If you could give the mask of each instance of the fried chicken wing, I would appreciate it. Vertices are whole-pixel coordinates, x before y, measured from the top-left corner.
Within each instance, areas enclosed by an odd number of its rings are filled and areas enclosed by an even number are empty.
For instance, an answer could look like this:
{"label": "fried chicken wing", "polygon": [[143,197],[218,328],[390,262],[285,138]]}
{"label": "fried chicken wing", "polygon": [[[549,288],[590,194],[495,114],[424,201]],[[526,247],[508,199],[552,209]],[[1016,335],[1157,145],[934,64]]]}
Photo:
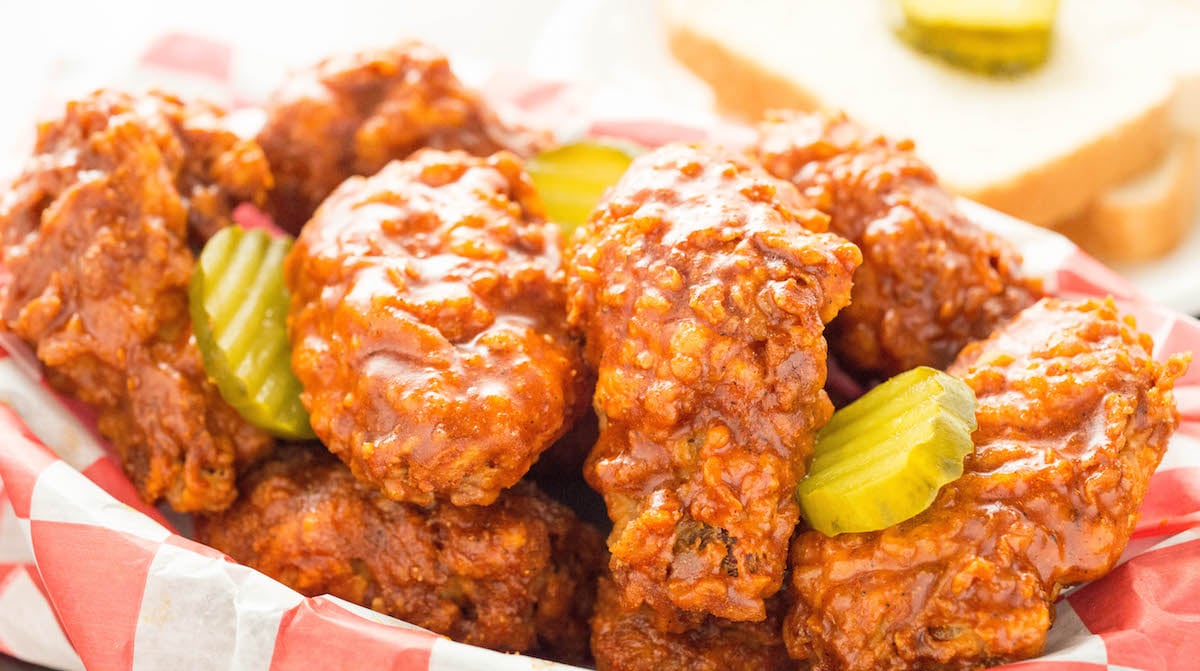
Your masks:
{"label": "fried chicken wing", "polygon": [[262,456],[273,444],[269,436],[245,423],[221,398],[205,373],[189,322],[187,289],[194,263],[188,236],[200,242],[230,222],[230,212],[238,202],[263,203],[272,180],[266,161],[258,147],[222,127],[222,111],[158,94],[139,97],[110,91],[100,91],[67,105],[63,117],[40,125],[34,157],[0,200],[0,264],[10,276],[0,289],[0,311],[4,327],[33,345],[54,386],[81,399],[97,411],[100,433],[115,445],[126,471],[148,503],[164,498],[179,511],[219,510],[235,499],[235,469]]}
{"label": "fried chicken wing", "polygon": [[505,151],[485,159],[427,149],[368,178],[349,179],[323,205],[303,231],[287,260],[285,272],[293,300],[288,325],[293,346],[293,367],[304,388],[302,397],[316,435],[359,476],[393,498],[426,505],[439,498],[460,505],[492,503],[502,490],[518,482],[538,456],[571,426],[586,404],[584,364],[577,343],[568,335],[565,320],[565,281],[557,226],[544,220],[541,204],[517,158]]}
{"label": "fried chicken wing", "polygon": [[540,654],[575,663],[587,658],[587,627],[594,600],[596,577],[605,560],[601,534],[579,522],[569,509],[550,500],[527,482],[507,491],[490,507],[462,507],[440,504],[427,508],[386,499],[375,488],[355,480],[347,468],[320,448],[288,446],[241,479],[242,497],[223,514],[197,518],[196,537],[201,541],[309,596],[328,593],[464,642],[499,650]]}
{"label": "fried chicken wing", "polygon": [[1040,285],[1021,276],[1019,253],[1008,243],[965,218],[929,167],[914,155],[911,141],[895,142],[872,133],[841,115],[781,113],[763,123],[754,153],[771,174],[794,183],[813,206],[831,216],[830,230],[854,242],[862,250],[863,262],[855,275],[852,302],[829,327],[829,345],[841,363],[861,374],[886,378],[923,364],[944,369],[966,343],[983,337],[1040,296]]}
{"label": "fried chicken wing", "polygon": [[662,632],[653,626],[653,619],[645,607],[629,610],[622,605],[619,590],[609,577],[602,577],[599,582],[595,613],[591,622],[592,629],[591,648],[599,671],[788,671],[796,668],[796,663],[788,657],[781,635],[783,603],[779,596],[769,599],[766,606],[767,618],[759,622],[733,622],[708,616],[697,627],[681,633]]}
{"label": "fried chicken wing", "polygon": [[803,207],[794,188],[741,159],[715,150],[673,145],[640,156],[577,235],[568,262],[569,319],[586,337],[586,357],[599,374],[593,404],[601,420],[600,436],[584,469],[588,482],[604,496],[614,528],[609,540],[612,572],[627,608],[646,603],[654,610],[657,626],[678,628],[699,623],[705,613],[736,620],[763,620],[765,599],[781,586],[788,542],[799,515],[793,492],[812,448],[813,434],[833,412],[824,390],[826,350],[822,327],[848,302],[851,276],[861,257],[853,244],[825,232],[826,218]]}
{"label": "fried chicken wing", "polygon": [[1111,301],[1066,302],[1048,298],[1027,309],[988,339],[966,347],[949,370],[966,381],[978,397],[975,452],[966,459],[963,477],[944,487],[929,510],[886,531],[827,537],[812,531],[799,535],[792,547],[790,593],[795,602],[783,630],[790,653],[820,670],[969,669],[1031,657],[1041,653],[1053,613],[1053,603],[1063,587],[1100,577],[1113,567],[1130,537],[1143,496],[1178,421],[1171,387],[1187,366],[1187,356],[1174,356],[1162,365],[1153,361],[1151,339],[1122,319]]}
{"label": "fried chicken wing", "polygon": [[280,227],[297,233],[323,199],[350,175],[373,175],[391,160],[400,159],[423,147],[463,150],[482,157],[506,149],[526,157],[548,141],[548,137],[505,124],[479,95],[463,86],[453,73],[445,56],[429,45],[409,41],[393,47],[327,59],[294,74],[266,103],[268,118],[258,138],[269,159],[278,184],[271,195],[271,209]]}

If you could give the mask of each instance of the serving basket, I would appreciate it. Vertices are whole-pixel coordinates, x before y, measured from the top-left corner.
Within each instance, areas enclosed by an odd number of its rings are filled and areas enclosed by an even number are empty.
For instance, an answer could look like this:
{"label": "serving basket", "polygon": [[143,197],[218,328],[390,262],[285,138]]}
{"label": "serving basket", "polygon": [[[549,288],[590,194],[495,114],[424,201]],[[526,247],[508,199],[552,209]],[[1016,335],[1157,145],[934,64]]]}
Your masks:
{"label": "serving basket", "polygon": [[[458,643],[330,596],[306,597],[180,534],[161,512],[142,503],[82,405],[51,390],[29,349],[10,335],[0,334],[0,653],[59,669],[319,669],[358,668],[445,671],[497,671],[572,668],[529,657],[498,653]],[[1175,670],[1200,667],[1200,365],[1175,384],[1182,422],[1151,482],[1134,536],[1119,566],[1105,578],[1069,591],[1059,600],[1044,656],[1005,667],[1025,671],[1087,671],[1107,669]],[[975,221],[1016,243],[1023,255],[1027,272],[1044,278],[1047,293],[1067,298],[1110,296],[1154,338],[1156,359],[1178,352],[1200,350],[1200,323],[1140,297],[1129,284],[1058,235],[1015,220],[966,200],[960,204]],[[575,85],[531,81],[511,74],[492,78],[487,90],[495,100],[560,131],[559,137],[600,136],[646,146],[677,140],[736,144],[746,141],[748,129],[719,121],[681,124],[665,119],[590,113],[587,94]],[[169,35],[155,42],[126,80],[136,85],[147,70],[222,103],[243,103],[259,93],[238,90],[229,66],[239,56],[231,46],[187,35]]]}

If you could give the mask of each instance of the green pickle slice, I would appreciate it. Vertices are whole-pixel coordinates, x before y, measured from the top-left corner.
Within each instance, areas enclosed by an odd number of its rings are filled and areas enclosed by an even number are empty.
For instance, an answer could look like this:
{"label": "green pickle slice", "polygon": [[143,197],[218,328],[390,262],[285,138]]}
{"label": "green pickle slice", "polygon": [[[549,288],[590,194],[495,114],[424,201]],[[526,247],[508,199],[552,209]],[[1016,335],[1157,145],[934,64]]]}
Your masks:
{"label": "green pickle slice", "polygon": [[898,30],[899,36],[916,49],[939,57],[955,65],[984,74],[1014,75],[1033,69],[1046,61],[1051,48],[1053,25],[1058,7],[1058,0],[974,0],[970,2],[959,0],[899,0],[904,19]]}
{"label": "green pickle slice", "polygon": [[796,489],[803,516],[811,527],[827,535],[880,530],[913,517],[931,505],[941,487],[962,475],[964,458],[974,450],[971,435],[976,428],[974,393],[963,381],[930,367],[919,367],[896,376],[839,410],[818,434],[807,475]]}
{"label": "green pickle slice", "polygon": [[207,242],[198,259],[189,288],[189,306],[196,338],[206,371],[216,384],[222,397],[249,422],[281,438],[305,439],[314,437],[307,413],[300,400],[301,385],[290,366],[291,351],[286,329],[289,295],[283,280],[283,263],[292,243],[291,238],[273,237],[263,230],[246,230],[238,226],[230,226],[220,231]]}
{"label": "green pickle slice", "polygon": [[616,146],[590,141],[565,144],[543,152],[528,161],[526,168],[546,208],[549,219],[560,225],[568,239],[576,226],[585,222],[607,189],[618,181],[628,167],[633,157],[631,153]]}

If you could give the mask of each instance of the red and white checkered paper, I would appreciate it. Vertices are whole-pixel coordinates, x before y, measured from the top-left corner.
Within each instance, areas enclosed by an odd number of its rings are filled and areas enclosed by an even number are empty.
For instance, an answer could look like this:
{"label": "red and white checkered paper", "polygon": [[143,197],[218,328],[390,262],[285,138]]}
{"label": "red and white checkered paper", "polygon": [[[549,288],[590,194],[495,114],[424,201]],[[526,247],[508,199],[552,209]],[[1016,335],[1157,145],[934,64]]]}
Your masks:
{"label": "red and white checkered paper", "polygon": [[[568,669],[561,665],[462,645],[332,597],[307,598],[213,550],[174,533],[160,513],[142,503],[99,437],[87,409],[49,389],[26,346],[0,333],[0,652],[60,669],[262,669],[382,668],[430,671]],[[1200,365],[1175,387],[1183,422],[1152,482],[1134,538],[1122,564],[1103,580],[1078,588],[1060,601],[1045,656],[1003,668],[1025,671],[1176,670],[1200,667]],[[963,205],[980,222],[1017,242],[1031,272],[1042,275],[1052,293],[1069,297],[1112,295],[1154,338],[1157,358],[1200,348],[1200,323],[1139,298],[1127,283],[1062,238],[965,201]],[[513,76],[492,78],[486,88],[495,98],[568,132],[610,136],[649,145],[676,139],[740,142],[747,130],[716,122],[696,128],[636,118],[595,118],[578,87],[534,83]],[[182,34],[156,41],[133,75],[120,83],[157,80],[225,103],[244,104],[262,93],[238,83],[236,49]]]}

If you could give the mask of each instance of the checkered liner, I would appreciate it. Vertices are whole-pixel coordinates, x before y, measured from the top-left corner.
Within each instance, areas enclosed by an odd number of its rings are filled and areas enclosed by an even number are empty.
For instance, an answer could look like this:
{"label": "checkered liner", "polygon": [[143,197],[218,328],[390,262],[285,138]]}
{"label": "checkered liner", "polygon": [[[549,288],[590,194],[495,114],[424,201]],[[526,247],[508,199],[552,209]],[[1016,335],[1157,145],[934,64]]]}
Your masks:
{"label": "checkered liner", "polygon": [[[0,651],[31,662],[64,669],[289,669],[361,667],[439,671],[565,669],[570,667],[463,645],[329,596],[306,598],[215,551],[174,533],[158,512],[144,505],[97,434],[88,411],[47,387],[36,361],[22,344],[0,334]],[[1004,667],[1026,671],[1173,670],[1200,666],[1200,366],[1196,366],[1175,388],[1183,422],[1152,482],[1134,538],[1121,564],[1109,575],[1062,598],[1044,657]],[[1200,349],[1200,323],[1141,299],[1123,280],[1059,237],[964,201],[973,217],[1019,244],[1031,271],[1045,276],[1050,292],[1068,297],[1113,295],[1154,339],[1159,359],[1178,351]],[[488,89],[527,114],[573,132],[607,135],[651,145],[674,139],[712,139],[733,144],[745,138],[745,129],[714,123],[702,129],[644,120],[592,119],[572,87],[533,83],[510,77],[494,79]],[[165,74],[182,89],[233,104],[256,99],[257,91],[239,91],[234,72],[238,52],[225,45],[186,35],[170,35],[156,42],[139,64],[138,73]]]}

